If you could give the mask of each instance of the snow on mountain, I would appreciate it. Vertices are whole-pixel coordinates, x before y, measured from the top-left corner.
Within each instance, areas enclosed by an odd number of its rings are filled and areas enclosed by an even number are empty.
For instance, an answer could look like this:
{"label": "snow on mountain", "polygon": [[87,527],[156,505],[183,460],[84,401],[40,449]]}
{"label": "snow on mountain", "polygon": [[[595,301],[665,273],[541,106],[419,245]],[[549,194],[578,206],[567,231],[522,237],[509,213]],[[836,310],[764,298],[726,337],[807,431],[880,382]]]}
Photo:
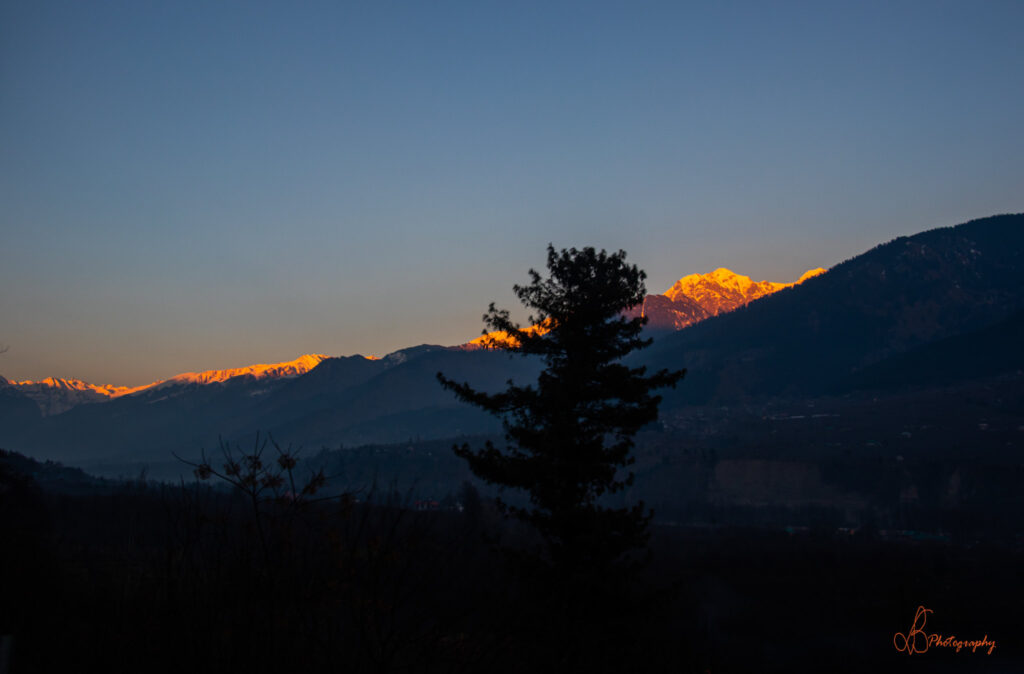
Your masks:
{"label": "snow on mountain", "polygon": [[801,276],[793,285],[797,285],[811,278],[825,273],[827,270],[823,268],[817,268],[809,270],[803,274]]}
{"label": "snow on mountain", "polygon": [[80,404],[101,402],[140,392],[190,384],[208,384],[224,382],[237,377],[250,376],[259,379],[275,379],[296,377],[314,368],[328,356],[320,354],[306,354],[292,361],[273,364],[257,364],[238,368],[182,373],[171,378],[136,387],[105,385],[94,385],[80,380],[49,377],[38,381],[12,381],[6,382],[37,403],[44,416],[58,414]]}
{"label": "snow on mountain", "polygon": [[632,315],[642,315],[648,317],[648,328],[678,330],[708,318],[732,311],[762,297],[799,284],[826,271],[821,268],[806,271],[796,282],[753,281],[750,277],[736,273],[726,268],[719,268],[707,274],[691,274],[680,279],[662,295],[648,295],[639,310],[633,309]]}
{"label": "snow on mountain", "polygon": [[8,384],[15,387],[22,393],[36,403],[44,416],[61,413],[80,404],[100,402],[141,390],[147,387],[127,387],[107,385],[97,386],[80,380],[49,377],[42,380],[9,381]]}
{"label": "snow on mountain", "polygon": [[685,298],[695,302],[712,316],[731,311],[759,298],[798,284],[826,271],[820,268],[807,271],[796,281],[792,283],[764,281],[755,282],[750,277],[733,272],[726,268],[719,268],[707,274],[693,274],[683,277],[663,294],[673,302]]}
{"label": "snow on mountain", "polygon": [[223,382],[236,377],[251,376],[257,379],[270,378],[288,378],[298,376],[314,368],[328,356],[320,354],[306,354],[292,361],[273,364],[257,364],[239,368],[182,373],[167,380],[155,383],[146,388],[164,388],[170,386],[189,384],[206,384]]}
{"label": "snow on mountain", "polygon": [[[497,331],[485,334],[461,346],[469,350],[481,348],[493,348],[518,342],[504,331]],[[543,335],[550,329],[547,324],[531,325],[523,330],[529,335],[536,334]]]}

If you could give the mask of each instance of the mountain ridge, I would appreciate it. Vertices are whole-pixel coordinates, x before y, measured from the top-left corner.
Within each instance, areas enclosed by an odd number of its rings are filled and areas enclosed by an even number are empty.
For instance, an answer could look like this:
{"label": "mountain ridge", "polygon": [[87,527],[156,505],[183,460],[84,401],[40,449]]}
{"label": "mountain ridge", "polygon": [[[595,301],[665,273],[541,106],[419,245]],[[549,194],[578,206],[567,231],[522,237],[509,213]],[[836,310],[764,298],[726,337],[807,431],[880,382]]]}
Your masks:
{"label": "mountain ridge", "polygon": [[[330,357],[322,354],[305,354],[293,360],[268,364],[262,363],[239,367],[182,373],[140,386],[97,385],[74,378],[47,377],[41,380],[1,381],[0,385],[14,386],[24,395],[36,402],[44,416],[59,414],[81,404],[105,402],[122,397],[187,385],[205,385],[225,382],[236,377],[251,376],[257,379],[297,377],[314,369]],[[821,268],[808,270],[795,282],[753,281],[748,277],[721,267],[706,274],[691,274],[681,278],[662,295],[647,295],[642,305],[627,314],[647,316],[650,330],[678,330],[710,317],[733,310],[761,297],[799,284],[808,278],[826,272]],[[463,349],[485,348],[488,341],[507,342],[507,335],[490,333],[455,347]],[[389,365],[399,364],[422,347],[409,347],[386,355],[383,359]],[[526,331],[543,332],[542,326],[528,326]],[[380,360],[374,357],[351,356],[368,360]]]}
{"label": "mountain ridge", "polygon": [[135,387],[108,385],[96,385],[76,379],[48,377],[41,380],[30,380],[14,381],[4,379],[0,384],[13,387],[37,403],[45,416],[61,413],[81,404],[103,402],[130,395],[181,385],[221,383],[237,377],[250,376],[256,379],[296,377],[313,369],[329,356],[321,354],[305,354],[293,360],[269,364],[260,363],[236,368],[218,369],[199,372],[185,372],[166,379]]}

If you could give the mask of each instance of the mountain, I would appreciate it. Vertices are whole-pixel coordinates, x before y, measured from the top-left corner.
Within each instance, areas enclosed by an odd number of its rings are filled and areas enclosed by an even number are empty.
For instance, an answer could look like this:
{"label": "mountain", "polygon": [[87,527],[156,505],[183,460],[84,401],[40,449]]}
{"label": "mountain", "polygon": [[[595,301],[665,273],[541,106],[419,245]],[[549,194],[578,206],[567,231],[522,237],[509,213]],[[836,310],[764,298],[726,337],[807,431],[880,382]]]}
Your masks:
{"label": "mountain", "polygon": [[696,302],[712,315],[718,315],[735,309],[759,298],[798,284],[814,276],[822,274],[826,271],[821,268],[806,271],[797,282],[783,283],[766,281],[754,282],[749,277],[737,274],[725,268],[720,268],[708,274],[694,274],[684,277],[675,283],[664,295],[673,302],[685,297]]}
{"label": "mountain", "polygon": [[733,311],[753,301],[784,289],[796,286],[813,277],[825,273],[825,269],[819,268],[806,271],[797,281],[788,283],[764,281],[756,282],[747,276],[741,275],[723,267],[706,274],[693,274],[683,277],[662,295],[648,295],[640,308],[632,310],[631,315],[642,315],[648,318],[647,329],[658,331],[673,331],[682,329],[708,318]]}
{"label": "mountain", "polygon": [[[884,361],[945,339],[995,326],[1024,308],[1024,215],[1003,215],[898,238],[851,259],[784,292],[777,292],[729,313],[722,314],[663,337],[636,359],[653,367],[689,368],[687,380],[665,399],[673,405],[736,400],[765,395],[811,395],[852,390],[858,386],[858,374]],[[964,358],[973,347],[969,339],[942,350],[943,358]],[[989,337],[989,342],[1007,347],[1012,341]],[[944,363],[935,361],[931,367],[944,367]],[[1012,359],[1004,350],[1008,366]]]}
{"label": "mountain", "polygon": [[196,373],[190,372],[177,375],[167,380],[149,385],[147,389],[159,389],[187,384],[201,384],[220,383],[238,377],[251,377],[255,379],[272,379],[296,377],[313,369],[328,357],[321,354],[308,354],[299,357],[295,360],[276,364],[259,364],[224,370],[213,370]]}
{"label": "mountain", "polygon": [[43,415],[57,414],[81,404],[100,402],[124,395],[143,388],[136,389],[106,385],[102,386],[93,385],[76,379],[69,379],[49,377],[39,381],[22,381],[8,382],[27,397],[35,402]]}
{"label": "mountain", "polygon": [[295,360],[276,364],[257,364],[239,368],[182,373],[171,378],[136,387],[105,385],[94,385],[80,380],[49,377],[39,381],[3,381],[35,402],[44,416],[58,414],[82,404],[108,401],[119,397],[155,390],[160,390],[194,384],[222,383],[237,377],[250,377],[257,380],[266,379],[292,378],[310,371],[328,357],[320,354],[306,354]]}
{"label": "mountain", "polygon": [[131,458],[149,462],[156,457],[170,458],[172,451],[192,455],[202,448],[216,447],[219,437],[233,437],[240,429],[267,430],[257,410],[260,402],[292,381],[290,377],[261,376],[258,370],[254,373],[232,376],[218,382],[202,383],[202,377],[180,379],[172,385],[157,386],[95,404],[82,404],[58,414],[40,417],[35,421],[0,428],[0,446],[34,456],[78,462],[89,459],[125,460]]}
{"label": "mountain", "polygon": [[494,417],[458,401],[438,384],[435,374],[439,371],[454,379],[473,382],[474,386],[493,393],[503,388],[510,378],[522,384],[535,380],[541,369],[538,360],[491,350],[468,350],[446,347],[435,347],[409,355],[400,362],[387,367],[368,379],[321,400],[319,406],[274,427],[280,436],[314,446],[350,445],[380,442],[399,442],[418,437],[425,439],[498,432],[501,426]]}
{"label": "mountain", "polygon": [[[471,349],[488,348],[495,345],[504,345],[516,342],[505,331],[497,331],[484,334],[467,343],[460,346],[460,348],[467,349]],[[548,330],[548,325],[545,323],[528,326],[522,330],[528,334],[537,334],[544,335]]]}

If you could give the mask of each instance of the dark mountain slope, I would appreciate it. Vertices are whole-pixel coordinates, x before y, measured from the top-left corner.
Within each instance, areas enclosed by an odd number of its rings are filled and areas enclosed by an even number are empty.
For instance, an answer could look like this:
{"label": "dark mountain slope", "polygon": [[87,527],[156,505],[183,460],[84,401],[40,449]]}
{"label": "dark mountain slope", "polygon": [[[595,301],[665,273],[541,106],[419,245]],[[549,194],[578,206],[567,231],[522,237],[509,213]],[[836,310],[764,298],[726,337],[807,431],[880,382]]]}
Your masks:
{"label": "dark mountain slope", "polygon": [[335,405],[339,397],[351,388],[362,384],[391,367],[393,363],[385,359],[372,360],[359,356],[328,358],[304,375],[288,381],[259,400],[252,411],[254,416],[271,427],[288,421]]}
{"label": "dark mountain slope", "polygon": [[272,430],[281,437],[310,444],[393,442],[416,436],[443,437],[467,433],[491,432],[499,428],[494,418],[459,402],[438,384],[435,376],[438,370],[455,379],[471,381],[479,389],[494,391],[503,387],[510,377],[522,384],[535,379],[540,367],[536,362],[501,352],[482,350],[443,349],[419,354],[334,398],[331,406],[296,418]]}
{"label": "dark mountain slope", "polygon": [[1005,320],[980,330],[936,341],[908,352],[891,357],[861,370],[839,384],[837,391],[856,389],[867,390],[895,390],[916,387],[942,386],[964,381],[1024,370],[1024,310]]}
{"label": "dark mountain slope", "polygon": [[41,419],[41,413],[37,404],[15,387],[8,384],[6,379],[0,376],[0,428],[31,427]]}
{"label": "dark mountain slope", "polygon": [[195,450],[216,445],[218,436],[230,434],[240,428],[247,428],[252,420],[251,411],[259,395],[264,395],[268,387],[279,386],[282,382],[257,381],[250,377],[237,377],[226,382],[215,384],[190,384],[116,399],[108,402],[78,406],[64,413],[43,418],[40,422],[11,438],[6,434],[0,440],[9,447],[32,455],[68,461],[90,458],[129,458],[143,460],[154,457],[168,458],[171,451]]}

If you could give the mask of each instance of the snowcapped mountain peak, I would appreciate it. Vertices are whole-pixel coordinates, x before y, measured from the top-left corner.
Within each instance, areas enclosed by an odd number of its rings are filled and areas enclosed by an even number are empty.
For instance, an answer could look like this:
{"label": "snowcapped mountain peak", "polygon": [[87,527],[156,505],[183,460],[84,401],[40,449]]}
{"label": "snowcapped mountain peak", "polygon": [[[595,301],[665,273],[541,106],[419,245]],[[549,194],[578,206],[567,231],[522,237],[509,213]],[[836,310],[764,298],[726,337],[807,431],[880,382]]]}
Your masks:
{"label": "snowcapped mountain peak", "polygon": [[757,299],[803,282],[809,278],[824,273],[824,269],[813,269],[806,272],[795,282],[753,281],[749,276],[741,275],[723,266],[705,274],[691,274],[683,277],[662,295],[647,295],[642,306],[630,313],[648,317],[648,328],[678,330],[708,318],[732,311]]}
{"label": "snowcapped mountain peak", "polygon": [[80,380],[50,377],[37,381],[28,380],[8,382],[37,403],[44,415],[58,414],[83,403],[101,402],[140,392],[182,385],[220,383],[236,377],[251,376],[257,379],[275,379],[296,377],[314,368],[329,356],[321,354],[307,354],[291,361],[272,364],[258,364],[230,369],[183,373],[167,379],[136,387],[105,385],[94,385]]}
{"label": "snowcapped mountain peak", "polygon": [[[465,344],[464,347],[470,349],[499,347],[504,345],[513,346],[517,344],[517,340],[506,332],[502,331],[498,331],[485,334]],[[551,324],[549,319],[543,323],[526,327],[523,331],[531,335],[535,334],[542,335],[550,331]]]}
{"label": "snowcapped mountain peak", "polygon": [[108,385],[97,386],[75,379],[48,377],[38,381],[29,380],[17,381],[9,381],[8,385],[13,386],[36,403],[44,415],[57,414],[80,404],[104,401],[140,390],[145,387],[134,388]]}
{"label": "snowcapped mountain peak", "polygon": [[95,385],[73,378],[60,378],[48,377],[38,381],[29,380],[8,382],[12,385],[27,389],[35,388],[40,389],[49,388],[72,392],[89,392],[108,397],[115,397],[139,390],[144,387],[129,387],[109,385]]}
{"label": "snowcapped mountain peak", "polygon": [[294,360],[275,364],[257,364],[236,368],[182,373],[152,386],[156,388],[184,384],[206,384],[223,382],[236,377],[251,376],[257,379],[270,378],[289,378],[301,375],[317,366],[329,356],[321,354],[306,354]]}
{"label": "snowcapped mountain peak", "polygon": [[707,274],[693,274],[683,277],[663,294],[671,301],[691,300],[697,303],[711,316],[730,311],[756,299],[802,282],[808,278],[824,272],[824,269],[814,269],[803,274],[798,281],[792,283],[764,281],[755,282],[748,276],[736,273],[722,266]]}

